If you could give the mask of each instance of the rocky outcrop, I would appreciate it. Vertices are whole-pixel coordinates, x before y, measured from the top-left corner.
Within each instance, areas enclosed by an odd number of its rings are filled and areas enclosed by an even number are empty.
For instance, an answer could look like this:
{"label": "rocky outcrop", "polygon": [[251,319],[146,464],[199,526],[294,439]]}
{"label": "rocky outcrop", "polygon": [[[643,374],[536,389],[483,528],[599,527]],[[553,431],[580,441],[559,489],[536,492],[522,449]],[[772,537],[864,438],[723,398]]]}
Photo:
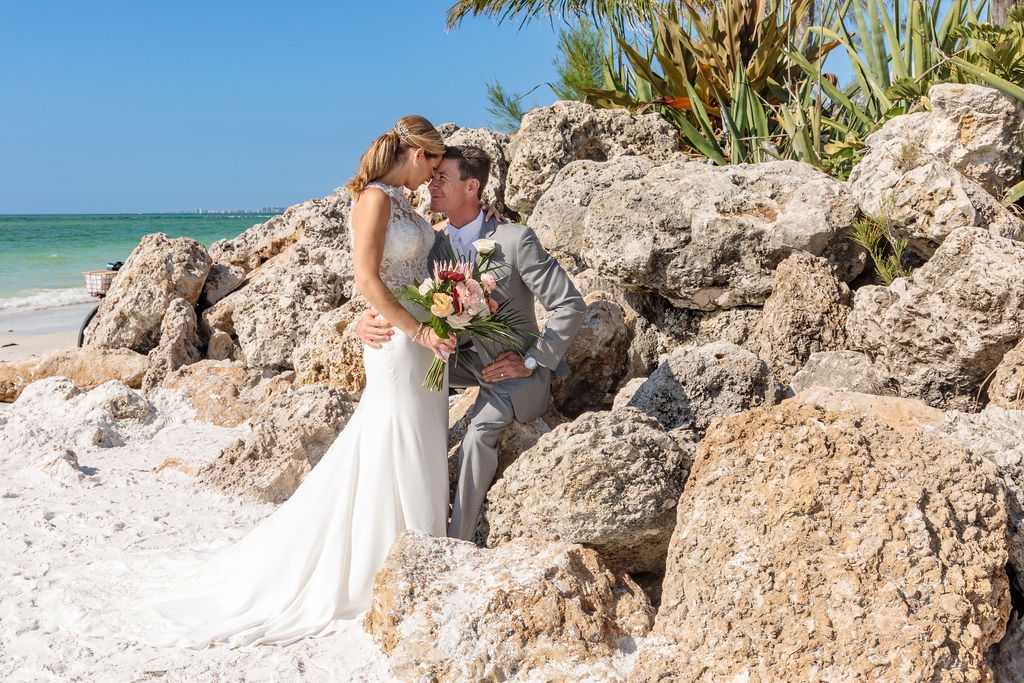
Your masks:
{"label": "rocky outcrop", "polygon": [[[775,267],[784,259],[799,250],[820,256],[842,240],[859,212],[845,185],[808,165],[790,161],[723,167],[676,159],[655,167],[642,177],[615,182],[593,194],[584,215],[580,259],[602,276],[629,290],[654,292],[678,306],[703,310],[763,304],[771,292]],[[545,217],[551,231],[578,231],[578,212],[569,211],[565,224],[551,211]]]}
{"label": "rocky outcrop", "polygon": [[655,418],[668,430],[682,429],[691,431],[698,437],[706,431],[714,418],[737,413],[753,407],[776,404],[786,396],[784,388],[764,362],[748,351],[728,342],[719,342],[700,347],[680,347],[641,385],[627,404]]}
{"label": "rocky outcrop", "polygon": [[469,543],[407,531],[393,545],[385,563],[375,577],[372,602],[363,626],[388,656],[393,673],[401,680],[465,681],[536,680],[554,681],[623,680],[612,659],[622,646],[648,633],[653,611],[642,591],[626,576],[607,568],[593,551],[575,545],[522,540],[494,550],[482,550]]}
{"label": "rocky outcrop", "polygon": [[363,364],[363,344],[355,332],[356,324],[366,309],[366,304],[358,298],[322,315],[312,326],[307,336],[300,340],[292,355],[291,364],[295,369],[297,383],[301,385],[320,383],[343,388],[353,397],[360,397],[365,386],[365,372]]}
{"label": "rocky outcrop", "polygon": [[531,213],[540,198],[551,185],[557,173],[571,162],[584,159],[604,161],[622,156],[642,156],[661,162],[680,150],[676,130],[659,114],[637,116],[623,109],[597,109],[581,102],[561,101],[550,106],[535,109],[524,115],[520,128],[506,150],[509,161],[507,180],[506,201],[512,209],[521,213]]}
{"label": "rocky outcrop", "polygon": [[946,83],[932,86],[929,91],[930,111],[896,117],[887,122],[878,132],[868,136],[866,143],[871,148],[883,147],[892,139],[908,145],[912,155],[914,146],[947,164],[980,185],[999,200],[1007,189],[1021,180],[1024,154],[1024,103],[994,88],[982,85]]}
{"label": "rocky outcrop", "polygon": [[182,367],[168,374],[161,383],[161,388],[178,394],[187,399],[195,409],[194,419],[220,426],[233,427],[239,426],[251,417],[261,404],[268,402],[271,397],[290,388],[290,373],[267,377],[248,372],[240,362],[224,360],[220,361],[205,359],[196,363]]}
{"label": "rocky outcrop", "polygon": [[143,379],[143,392],[147,393],[159,385],[169,373],[185,365],[197,362],[201,357],[197,328],[197,321],[194,307],[183,299],[178,298],[171,302],[161,324],[159,343],[148,355],[149,366]]}
{"label": "rocky outcrop", "polygon": [[211,265],[211,258],[202,245],[191,238],[169,239],[163,232],[144,236],[115,277],[93,321],[85,331],[84,345],[90,347],[123,348],[146,354],[159,344],[161,324],[171,302],[180,298],[194,305],[198,300]]}
{"label": "rocky outcrop", "polygon": [[790,379],[790,388],[796,394],[814,386],[839,389],[869,394],[880,394],[889,393],[887,376],[876,368],[865,354],[859,352],[847,351],[816,352],[811,354],[806,364]]}
{"label": "rocky outcrop", "polygon": [[776,270],[772,293],[765,303],[761,322],[759,355],[783,383],[787,383],[795,373],[802,368],[812,353],[822,351],[837,351],[847,347],[846,320],[852,308],[853,296],[847,285],[836,278],[828,260],[799,252],[784,260]]}
{"label": "rocky outcrop", "polygon": [[1018,410],[1024,409],[1024,342],[1021,342],[1003,356],[995,370],[987,389],[989,405],[1002,407],[1007,409]]}
{"label": "rocky outcrop", "polygon": [[962,228],[951,233],[932,258],[909,278],[899,278],[889,287],[870,286],[859,289],[847,325],[852,347],[873,358],[875,366],[895,381],[900,395],[920,398],[933,406],[962,409],[973,407],[980,385],[1006,354],[1024,335],[1024,245],[977,228]]}
{"label": "rocky outcrop", "polygon": [[44,355],[34,355],[22,359],[0,363],[0,402],[14,402],[30,383],[50,377],[61,377],[68,378],[81,389],[90,390],[110,380],[116,380],[137,389],[141,386],[150,361],[146,356],[127,349],[113,349],[93,347],[86,347],[76,349],[52,352]]}
{"label": "rocky outcrop", "polygon": [[572,371],[569,375],[554,378],[552,382],[552,397],[555,409],[572,418],[588,410],[596,409],[602,406],[606,396],[627,372],[628,354],[631,338],[622,307],[598,294],[586,296],[587,311],[578,333],[567,351],[564,359]]}
{"label": "rocky outcrop", "polygon": [[553,429],[509,466],[500,480],[493,485],[487,497],[488,547],[498,546],[520,537],[580,543],[596,550],[605,561],[630,573],[662,571],[669,539],[675,524],[675,507],[683,487],[695,444],[685,449],[672,440],[657,421],[635,409],[627,408],[617,412],[592,412]]}
{"label": "rocky outcrop", "polygon": [[231,494],[273,502],[281,502],[287,499],[324,454],[351,417],[354,407],[348,394],[340,389],[317,384],[279,393],[263,406],[252,420],[250,433],[228,445],[201,475],[202,480]]}
{"label": "rocky outcrop", "polygon": [[213,305],[244,284],[246,271],[242,266],[219,263],[214,263],[211,267],[204,284],[200,301],[200,305],[205,308]]}
{"label": "rocky outcrop", "polygon": [[585,267],[580,257],[584,249],[584,220],[593,197],[620,181],[641,179],[658,164],[649,158],[633,156],[622,156],[604,161],[581,160],[570,163],[557,173],[550,186],[538,200],[528,222],[545,248],[570,270],[579,270]]}
{"label": "rocky outcrop", "polygon": [[899,682],[944,680],[955,670],[958,680],[993,680],[984,653],[1002,637],[1010,608],[1007,578],[1005,492],[993,465],[942,438],[892,426],[860,411],[831,410],[794,400],[717,421],[701,442],[679,509],[655,631],[642,647],[630,681],[687,680],[862,680]]}

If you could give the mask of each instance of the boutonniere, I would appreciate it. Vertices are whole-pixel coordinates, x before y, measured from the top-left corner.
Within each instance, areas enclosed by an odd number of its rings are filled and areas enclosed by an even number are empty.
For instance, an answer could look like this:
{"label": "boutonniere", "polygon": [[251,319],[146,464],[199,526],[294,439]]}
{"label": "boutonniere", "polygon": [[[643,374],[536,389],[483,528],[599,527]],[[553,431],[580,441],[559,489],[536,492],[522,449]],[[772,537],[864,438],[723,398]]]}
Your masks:
{"label": "boutonniere", "polygon": [[483,238],[473,241],[473,247],[476,249],[477,253],[483,256],[490,256],[497,250],[497,244],[494,240]]}

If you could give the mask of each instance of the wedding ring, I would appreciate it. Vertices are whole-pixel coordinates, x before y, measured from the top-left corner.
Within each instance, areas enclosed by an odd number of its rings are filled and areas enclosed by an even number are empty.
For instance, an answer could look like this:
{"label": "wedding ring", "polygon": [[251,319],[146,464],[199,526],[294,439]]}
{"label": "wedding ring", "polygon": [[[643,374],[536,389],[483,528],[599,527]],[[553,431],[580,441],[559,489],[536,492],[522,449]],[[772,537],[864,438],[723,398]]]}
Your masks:
{"label": "wedding ring", "polygon": [[505,375],[504,371],[499,374],[501,375],[499,376],[503,378]]}

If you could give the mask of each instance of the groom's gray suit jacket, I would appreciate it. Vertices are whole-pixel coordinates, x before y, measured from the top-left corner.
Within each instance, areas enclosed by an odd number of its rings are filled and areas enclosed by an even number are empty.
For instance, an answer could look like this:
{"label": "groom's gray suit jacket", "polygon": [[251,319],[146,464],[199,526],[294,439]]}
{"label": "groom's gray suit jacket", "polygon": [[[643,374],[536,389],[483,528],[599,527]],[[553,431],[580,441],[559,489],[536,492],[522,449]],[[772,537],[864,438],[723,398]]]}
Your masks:
{"label": "groom's gray suit jacket", "polygon": [[[530,377],[501,382],[512,398],[516,421],[528,421],[541,415],[547,409],[552,371],[559,376],[570,371],[562,359],[581,325],[586,312],[586,306],[581,295],[557,261],[546,252],[531,229],[520,224],[500,223],[494,218],[484,222],[479,237],[493,240],[498,247],[491,259],[497,284],[493,297],[500,304],[506,301],[521,320],[524,332],[519,348],[510,349],[535,358],[540,365]],[[482,368],[511,347],[472,337],[472,345],[477,354],[463,354],[456,363],[478,362]],[[431,263],[453,253],[446,231],[440,231],[430,254]],[[541,333],[538,327],[534,306],[535,299],[552,314]]]}

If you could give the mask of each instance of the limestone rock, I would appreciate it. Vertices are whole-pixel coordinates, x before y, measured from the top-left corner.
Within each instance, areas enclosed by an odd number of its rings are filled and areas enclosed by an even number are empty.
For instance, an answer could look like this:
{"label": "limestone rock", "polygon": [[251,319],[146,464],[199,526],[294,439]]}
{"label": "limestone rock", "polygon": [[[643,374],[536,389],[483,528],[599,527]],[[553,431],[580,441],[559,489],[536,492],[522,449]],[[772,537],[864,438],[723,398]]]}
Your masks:
{"label": "limestone rock", "polygon": [[962,228],[952,232],[930,260],[909,278],[899,278],[889,287],[869,286],[858,289],[847,327],[853,349],[865,352],[879,369],[895,381],[900,395],[920,398],[933,406],[962,409],[973,407],[978,388],[1005,355],[1024,335],[1024,244],[996,236],[979,228]]}
{"label": "limestone rock", "polygon": [[355,332],[356,324],[366,309],[366,304],[361,299],[352,301],[324,314],[315,322],[306,338],[300,341],[292,355],[291,364],[295,368],[297,382],[301,385],[320,383],[343,388],[354,397],[360,396],[365,386],[365,372],[363,364],[363,344]]}
{"label": "limestone rock", "polygon": [[521,213],[531,213],[540,198],[552,183],[558,171],[573,161],[585,159],[604,161],[622,156],[643,156],[662,162],[680,149],[675,129],[659,114],[636,116],[623,109],[597,109],[588,104],[572,101],[560,101],[550,106],[533,109],[524,116],[519,130],[512,140],[507,151],[509,162],[506,193],[506,201],[511,208]]}
{"label": "limestone rock", "polygon": [[952,167],[920,148],[920,143],[895,137],[868,151],[851,173],[849,186],[863,213],[889,223],[893,235],[908,239],[908,249],[927,260],[952,231],[963,227],[981,227],[997,235],[1015,239],[1024,239],[1024,224],[981,186]]}
{"label": "limestone rock", "polygon": [[684,449],[671,439],[656,420],[630,407],[617,412],[591,412],[552,430],[510,465],[501,479],[492,486],[487,499],[488,547],[500,546],[514,538],[525,537],[581,543],[596,550],[604,560],[631,573],[662,571],[669,538],[675,523],[675,507],[685,481],[694,446]]}
{"label": "limestone rock", "polygon": [[278,394],[251,422],[251,433],[227,446],[201,475],[202,480],[231,494],[273,502],[281,502],[289,497],[334,441],[352,415],[354,407],[348,394],[341,389],[319,385],[309,385]]}
{"label": "limestone rock", "polygon": [[999,200],[1007,189],[1021,180],[1022,169],[1021,160],[1024,155],[1024,104],[993,87],[971,84],[942,83],[931,87],[928,94],[932,111],[896,117],[866,139],[868,147],[879,147],[896,138],[909,145],[919,145],[921,149],[948,164],[977,183]]}
{"label": "limestone rock", "polygon": [[630,681],[770,681],[806,679],[892,681],[993,680],[984,654],[1003,634],[1010,607],[1007,579],[1005,492],[993,465],[942,438],[892,426],[860,411],[833,411],[794,400],[722,419],[711,428],[700,445],[679,509],[655,632],[642,646]]}
{"label": "limestone rock", "polygon": [[989,659],[994,675],[994,680],[1000,683],[1024,683],[1024,618],[1017,616],[1011,616],[1005,637],[991,650]]}
{"label": "limestone rock", "polygon": [[1024,409],[1024,340],[1004,355],[995,370],[987,390],[989,405],[1002,407],[1008,409],[1019,410]]}
{"label": "limestone rock", "polygon": [[846,320],[852,308],[853,297],[847,285],[836,278],[827,260],[802,253],[797,253],[784,260],[776,271],[772,293],[764,304],[760,335],[760,350],[758,354],[769,366],[780,380],[785,383],[803,366],[812,353],[822,351],[837,351],[847,347]]}
{"label": "limestone rock", "polygon": [[11,402],[17,399],[26,386],[33,382],[50,377],[67,377],[82,389],[89,390],[115,378],[134,388],[140,388],[149,362],[146,356],[127,349],[112,349],[93,347],[85,347],[76,349],[61,351],[0,363],[0,401]]}
{"label": "limestone rock", "polygon": [[837,351],[815,352],[811,354],[806,364],[790,379],[790,386],[793,392],[799,393],[813,386],[841,389],[869,394],[888,394],[887,377],[875,367],[865,354],[854,351]]}
{"label": "limestone rock", "polygon": [[233,359],[235,354],[235,346],[230,334],[220,329],[214,329],[210,335],[206,351],[207,358],[218,361]]}
{"label": "limestone rock", "polygon": [[195,420],[226,427],[236,427],[252,417],[262,403],[286,388],[279,384],[290,378],[288,373],[268,378],[248,372],[241,363],[226,360],[218,361],[206,359],[177,370],[168,374],[161,384],[161,388],[178,393],[188,399],[195,409]]}
{"label": "limestone rock", "polygon": [[570,375],[554,378],[552,382],[552,395],[555,408],[563,414],[573,417],[602,405],[606,396],[626,373],[628,359],[627,355],[631,340],[623,309],[618,305],[599,296],[590,295],[586,299],[587,311],[578,333],[569,348],[564,359],[572,371]]}
{"label": "limestone rock", "polygon": [[163,232],[144,236],[117,274],[99,308],[96,316],[85,332],[84,345],[89,347],[126,348],[145,355],[158,344],[161,324],[168,307],[173,300],[181,298],[193,305],[197,302],[211,265],[211,258],[202,245],[191,238],[169,239]]}
{"label": "limestone rock", "polygon": [[400,535],[375,579],[372,602],[363,626],[389,658],[392,671],[400,680],[482,682],[512,679],[553,681],[622,680],[622,674],[611,661],[621,643],[644,636],[649,629],[653,611],[642,591],[627,576],[608,569],[593,551],[574,545],[523,540],[485,551],[469,543],[410,531]]}
{"label": "limestone rock", "polygon": [[633,156],[621,156],[607,161],[578,160],[570,163],[559,171],[548,188],[540,198],[529,218],[528,223],[546,249],[560,261],[563,266],[577,271],[583,267],[581,256],[584,249],[583,240],[584,235],[583,224],[592,197],[620,181],[642,178],[657,164],[649,158]]}
{"label": "limestone rock", "polygon": [[75,485],[81,482],[83,474],[75,452],[69,449],[58,449],[40,457],[36,463],[38,468],[55,482],[65,487]]}
{"label": "limestone rock", "polygon": [[[775,268],[786,257],[801,250],[819,256],[844,237],[859,212],[845,184],[829,177],[809,165],[790,161],[718,167],[675,159],[654,168],[642,178],[619,181],[596,193],[591,199],[583,220],[582,260],[601,275],[633,291],[653,291],[678,306],[703,310],[762,305],[770,294]],[[552,223],[551,230],[579,230]]]}
{"label": "limestone rock", "polygon": [[161,383],[168,373],[186,365],[197,362],[201,357],[197,329],[197,319],[193,305],[180,298],[172,301],[162,321],[158,345],[148,353],[149,367],[143,380],[143,390],[146,394]]}
{"label": "limestone rock", "polygon": [[720,342],[698,347],[680,347],[642,384],[627,404],[655,418],[668,430],[682,428],[692,430],[699,436],[706,431],[714,418],[740,412],[753,407],[778,403],[786,396],[784,388],[764,362],[748,351],[728,342]]}
{"label": "limestone rock", "polygon": [[246,271],[241,266],[217,263],[213,263],[207,276],[203,289],[200,303],[204,308],[213,305],[238,288],[244,283]]}

